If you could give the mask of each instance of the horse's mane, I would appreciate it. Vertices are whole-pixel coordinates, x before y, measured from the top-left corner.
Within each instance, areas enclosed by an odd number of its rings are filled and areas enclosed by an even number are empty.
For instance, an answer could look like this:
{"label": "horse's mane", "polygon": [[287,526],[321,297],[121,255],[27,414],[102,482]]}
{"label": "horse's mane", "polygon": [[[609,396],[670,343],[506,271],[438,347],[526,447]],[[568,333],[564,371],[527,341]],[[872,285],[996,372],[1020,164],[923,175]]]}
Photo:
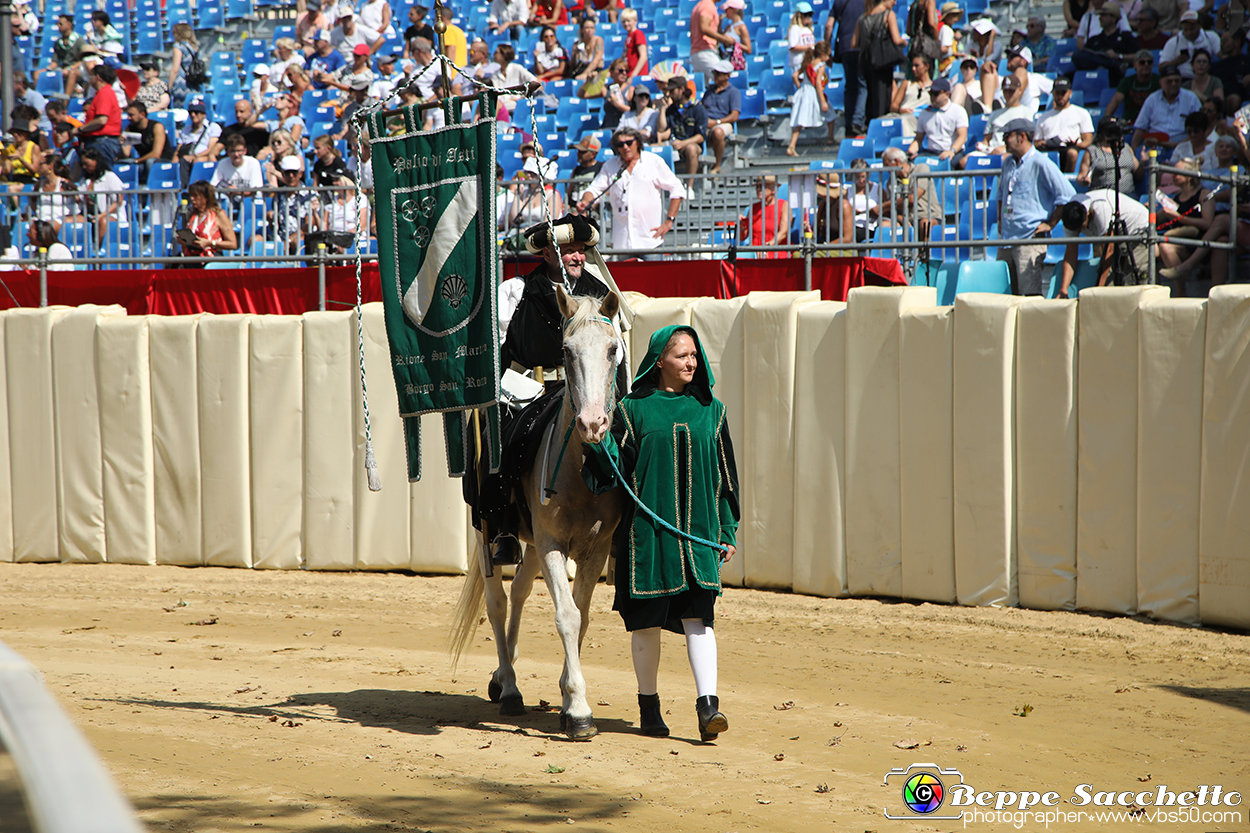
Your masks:
{"label": "horse's mane", "polygon": [[602,300],[591,296],[570,296],[570,300],[576,307],[573,316],[568,319],[565,328],[566,334],[574,333],[591,320],[600,318],[599,311]]}

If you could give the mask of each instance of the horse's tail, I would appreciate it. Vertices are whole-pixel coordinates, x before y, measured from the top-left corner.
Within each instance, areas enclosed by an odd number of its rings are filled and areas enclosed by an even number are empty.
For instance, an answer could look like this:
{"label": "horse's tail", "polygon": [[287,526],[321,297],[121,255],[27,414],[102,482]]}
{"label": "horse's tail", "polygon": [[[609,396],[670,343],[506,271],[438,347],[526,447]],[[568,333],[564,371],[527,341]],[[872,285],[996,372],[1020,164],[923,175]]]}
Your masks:
{"label": "horse's tail", "polygon": [[[485,582],[482,572],[480,555],[475,547],[454,613],[454,623],[448,638],[448,649],[451,656],[453,673],[463,651],[474,635],[485,608]],[[478,546],[482,546],[479,538]]]}

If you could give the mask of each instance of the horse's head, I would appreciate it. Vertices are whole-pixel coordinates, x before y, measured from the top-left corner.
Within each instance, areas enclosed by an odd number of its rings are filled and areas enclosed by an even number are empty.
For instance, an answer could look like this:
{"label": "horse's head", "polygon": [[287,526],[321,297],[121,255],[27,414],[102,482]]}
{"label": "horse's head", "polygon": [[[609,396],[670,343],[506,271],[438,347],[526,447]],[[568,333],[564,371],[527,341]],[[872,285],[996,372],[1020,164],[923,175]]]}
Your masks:
{"label": "horse's head", "polygon": [[570,296],[557,285],[557,300],[565,322],[563,344],[565,373],[576,427],[584,443],[599,444],[610,429],[612,411],[616,401],[615,381],[620,343],[611,321],[619,309],[619,297],[611,291],[602,301],[589,297]]}

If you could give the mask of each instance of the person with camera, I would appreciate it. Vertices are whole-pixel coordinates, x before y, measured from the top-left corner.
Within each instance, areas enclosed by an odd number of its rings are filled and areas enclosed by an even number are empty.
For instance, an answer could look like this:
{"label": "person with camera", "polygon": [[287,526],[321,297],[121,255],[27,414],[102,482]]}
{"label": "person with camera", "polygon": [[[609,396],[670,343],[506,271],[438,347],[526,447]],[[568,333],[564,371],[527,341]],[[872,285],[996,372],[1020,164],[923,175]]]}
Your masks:
{"label": "person with camera", "polygon": [[[1113,284],[1131,286],[1149,284],[1148,267],[1148,248],[1145,240],[1149,227],[1149,213],[1146,207],[1130,196],[1107,189],[1100,189],[1081,194],[1062,207],[1062,220],[1066,236],[1075,237],[1085,234],[1091,237],[1114,236],[1113,222],[1117,215],[1124,223],[1123,233],[1141,238],[1133,243],[1105,243],[1100,248],[1100,263],[1098,269],[1098,286]],[[1078,243],[1067,243],[1061,269],[1061,282],[1056,298],[1068,298],[1078,259]],[[1116,248],[1127,245],[1126,257],[1116,258]]]}
{"label": "person with camera", "polygon": [[1124,140],[1124,122],[1108,116],[1101,121],[1093,141],[1082,157],[1076,181],[1090,190],[1113,189],[1118,188],[1123,194],[1133,194],[1136,189],[1135,177],[1142,163]]}
{"label": "person with camera", "polygon": [[1054,150],[1059,152],[1061,170],[1066,174],[1076,170],[1080,151],[1092,145],[1094,130],[1089,110],[1071,103],[1071,82],[1065,77],[1061,76],[1055,80],[1052,90],[1052,108],[1041,114],[1036,123],[1034,137],[1035,146],[1040,150],[1047,151]]}

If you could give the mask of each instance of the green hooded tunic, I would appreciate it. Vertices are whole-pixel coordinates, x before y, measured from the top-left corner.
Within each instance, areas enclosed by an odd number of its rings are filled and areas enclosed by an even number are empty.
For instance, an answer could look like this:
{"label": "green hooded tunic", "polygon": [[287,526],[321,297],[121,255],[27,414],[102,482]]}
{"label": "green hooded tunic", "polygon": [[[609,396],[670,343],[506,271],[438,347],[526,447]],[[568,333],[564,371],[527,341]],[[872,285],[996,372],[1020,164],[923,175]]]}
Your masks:
{"label": "green hooded tunic", "polygon": [[[589,446],[583,474],[589,489],[600,494],[618,484],[605,455],[612,454],[626,480],[645,505],[670,524],[699,538],[735,546],[739,514],[739,487],[724,405],[711,394],[714,381],[696,331],[686,326],[668,326],[653,334],[632,391],[615,407],[612,433],[598,446]],[[699,588],[720,595],[720,550],[679,538],[640,511],[632,511],[618,527],[618,554],[617,609],[622,611],[623,591],[632,599],[671,597]],[[659,368],[655,366],[670,338],[680,330],[692,336],[699,356],[695,377],[681,394],[658,390]]]}

